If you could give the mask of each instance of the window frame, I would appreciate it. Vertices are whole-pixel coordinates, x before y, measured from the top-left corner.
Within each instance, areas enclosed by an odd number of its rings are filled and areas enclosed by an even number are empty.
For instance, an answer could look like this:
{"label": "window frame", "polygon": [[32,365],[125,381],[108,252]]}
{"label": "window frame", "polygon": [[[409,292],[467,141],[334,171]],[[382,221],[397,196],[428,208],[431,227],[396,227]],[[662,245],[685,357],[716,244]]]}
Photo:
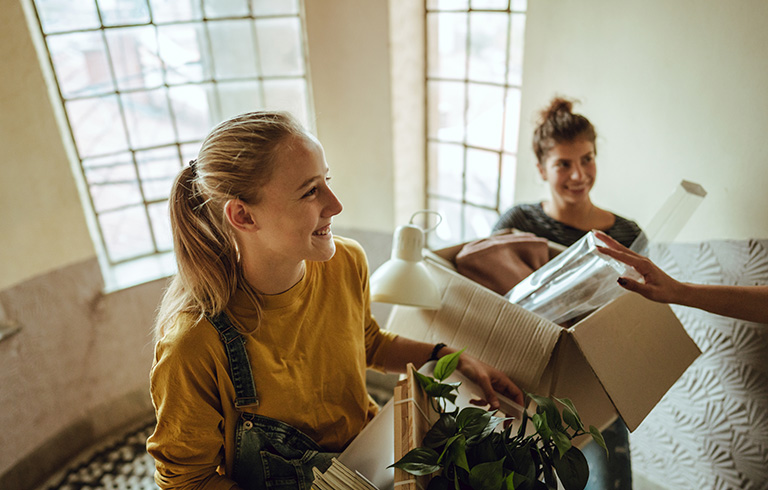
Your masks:
{"label": "window frame", "polygon": [[[23,0],[24,8],[41,63],[50,98],[78,191],[103,278],[105,293],[168,277],[176,272],[176,265],[172,249],[163,246],[159,241],[155,227],[159,225],[150,215],[150,206],[161,204],[168,201],[168,194],[155,198],[147,197],[144,184],[153,179],[141,176],[137,153],[160,149],[174,151],[179,162],[178,171],[186,164],[184,147],[199,146],[204,136],[197,139],[184,139],[180,136],[170,92],[174,87],[205,86],[212,92],[205,94],[208,120],[222,120],[226,118],[219,89],[223,82],[254,82],[259,89],[261,105],[243,110],[256,110],[270,107],[264,92],[264,82],[275,80],[297,80],[302,82],[304,123],[309,131],[315,132],[313,97],[311,87],[304,0],[295,0],[296,12],[262,15],[255,13],[253,3],[246,0],[248,14],[211,17],[206,16],[202,0],[199,19],[155,22],[152,15],[152,6],[149,0],[144,1],[150,18],[147,22],[105,24],[98,0],[93,0],[98,18],[98,27],[46,32],[36,0]],[[207,49],[201,56],[208,56],[211,72],[198,81],[169,82],[167,65],[160,68],[161,84],[121,90],[120,82],[111,53],[107,32],[114,29],[145,27],[154,28],[156,39],[158,27],[189,25],[202,31]],[[252,47],[257,65],[254,76],[227,78],[217,78],[215,70],[215,58],[209,23],[214,22],[240,20],[249,22],[252,38],[257,39],[255,23],[261,20],[292,18],[298,20],[300,74],[287,75],[265,74],[259,66],[257,44]],[[98,32],[101,37],[108,62],[111,89],[97,94],[67,97],[60,82],[48,38],[82,32]],[[83,156],[77,144],[72,120],[66,106],[69,101],[95,99],[114,96],[118,104],[126,145],[124,149],[99,155]],[[98,210],[91,189],[98,183],[89,182],[84,163],[90,158],[109,157],[127,157],[128,154],[141,201]],[[146,146],[135,145],[131,140],[122,94],[147,93],[162,90],[169,117],[173,123],[172,142]],[[151,243],[151,251],[115,258],[110,255],[104,228],[99,219],[100,214],[113,212],[130,208],[140,208],[144,214]]]}
{"label": "window frame", "polygon": [[[514,198],[514,183],[519,149],[518,144],[519,134],[513,134],[515,151],[507,151],[505,141],[508,104],[510,90],[516,90],[522,93],[522,57],[520,61],[520,82],[515,84],[510,83],[510,73],[513,15],[522,16],[523,20],[522,28],[524,33],[527,16],[527,2],[523,0],[508,0],[505,8],[474,8],[476,1],[466,0],[466,7],[440,8],[440,0],[425,0],[425,65],[424,70],[425,92],[425,197],[427,208],[435,209],[439,203],[446,203],[457,207],[459,216],[443,216],[443,222],[452,219],[459,222],[458,238],[451,232],[447,240],[440,238],[437,233],[428,234],[428,246],[433,249],[462,243],[478,237],[472,234],[467,225],[467,213],[473,211],[494,212],[498,218],[511,204]],[[473,13],[506,14],[507,18],[505,54],[504,82],[475,80],[470,77],[471,25]],[[459,78],[434,76],[430,73],[430,56],[434,53],[430,48],[430,17],[442,14],[466,14],[465,51],[463,77]],[[503,92],[502,99],[504,104],[501,120],[501,141],[498,148],[491,148],[470,143],[467,139],[470,98],[469,91],[473,85],[500,88]],[[461,141],[442,139],[430,128],[431,108],[430,86],[433,82],[463,84],[462,131]],[[468,154],[473,151],[493,153],[496,159],[496,187],[493,203],[478,203],[468,198]],[[434,176],[440,174],[431,148],[439,145],[454,147],[461,152],[461,192],[459,197],[439,193],[433,190]],[[505,172],[511,174],[509,182],[510,189],[504,189]],[[516,119],[519,130],[520,122],[520,105],[518,101]],[[514,159],[505,165],[505,158]]]}

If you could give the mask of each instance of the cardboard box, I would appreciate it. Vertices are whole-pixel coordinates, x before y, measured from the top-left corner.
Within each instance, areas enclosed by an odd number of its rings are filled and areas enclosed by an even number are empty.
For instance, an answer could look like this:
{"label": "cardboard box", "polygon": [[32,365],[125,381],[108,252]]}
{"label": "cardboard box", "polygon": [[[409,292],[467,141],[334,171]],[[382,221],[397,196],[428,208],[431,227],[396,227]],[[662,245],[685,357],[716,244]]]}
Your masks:
{"label": "cardboard box", "polygon": [[501,296],[457,273],[451,264],[461,246],[425,253],[426,262],[441,291],[442,305],[439,310],[426,310],[404,306],[394,306],[386,328],[406,337],[431,343],[444,342],[456,348],[465,348],[469,354],[507,373],[522,388],[535,394],[572,399],[585,424],[603,429],[613,422],[618,412],[631,431],[636,429],[650,411],[700,353],[668,305],[651,302],[634,293],[624,294],[569,328],[564,328],[509,302]]}

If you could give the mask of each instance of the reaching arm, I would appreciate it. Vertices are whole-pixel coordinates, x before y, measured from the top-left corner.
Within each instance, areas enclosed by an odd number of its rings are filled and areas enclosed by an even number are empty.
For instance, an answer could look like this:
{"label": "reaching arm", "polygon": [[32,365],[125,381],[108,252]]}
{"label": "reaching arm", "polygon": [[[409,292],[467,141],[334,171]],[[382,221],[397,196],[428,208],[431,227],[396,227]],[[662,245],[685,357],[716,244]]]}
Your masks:
{"label": "reaching arm", "polygon": [[[502,372],[482,362],[463,352],[459,359],[458,370],[481,387],[486,398],[482,404],[489,403],[492,409],[497,409],[501,406],[495,392],[499,392],[521,405],[523,404],[523,394],[519,387]],[[384,366],[387,371],[403,373],[409,361],[418,367],[427,362],[435,345],[416,341],[399,336],[394,339],[389,347],[387,358]],[[449,346],[441,348],[437,356],[442,357],[458,350]]]}
{"label": "reaching arm", "polygon": [[623,277],[619,279],[619,284],[626,289],[636,292],[653,301],[671,303],[698,308],[713,313],[759,323],[768,323],[768,286],[737,286],[692,284],[679,282],[666,274],[649,259],[627,249],[604,233],[598,231],[596,234],[608,247],[598,247],[599,251],[633,267],[643,276],[645,284]]}

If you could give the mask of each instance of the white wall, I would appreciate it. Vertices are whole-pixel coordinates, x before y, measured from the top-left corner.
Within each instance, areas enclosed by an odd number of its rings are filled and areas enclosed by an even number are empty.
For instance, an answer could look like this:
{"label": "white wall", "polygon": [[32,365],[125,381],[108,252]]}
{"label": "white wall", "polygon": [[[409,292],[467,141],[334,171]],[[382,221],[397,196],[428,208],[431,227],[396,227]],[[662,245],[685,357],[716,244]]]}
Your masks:
{"label": "white wall", "polygon": [[522,203],[547,197],[548,191],[535,172],[535,159],[530,148],[534,118],[556,92],[582,100],[575,108],[591,119],[598,132],[598,180],[592,195],[594,202],[645,225],[682,178],[700,183],[709,193],[676,241],[696,241],[725,238],[736,239],[768,237],[768,138],[764,135],[768,127],[768,29],[764,29],[768,13],[768,2],[757,0],[726,2],[718,0],[649,0],[641,2],[617,2],[609,0],[538,0],[529,2],[524,70],[519,170],[515,200]]}
{"label": "white wall", "polygon": [[332,177],[332,186],[345,206],[344,211],[334,219],[337,226],[376,231],[385,231],[394,229],[394,180],[392,142],[392,119],[390,103],[388,0],[363,1],[355,0],[337,0],[329,1],[307,0],[305,4],[312,87],[314,97],[318,136],[325,150]]}
{"label": "white wall", "polygon": [[23,280],[95,256],[94,248],[87,229],[84,215],[45,84],[20,1],[3,1],[0,19],[0,58],[4,72],[0,79],[0,147],[3,153],[0,166],[0,291]]}

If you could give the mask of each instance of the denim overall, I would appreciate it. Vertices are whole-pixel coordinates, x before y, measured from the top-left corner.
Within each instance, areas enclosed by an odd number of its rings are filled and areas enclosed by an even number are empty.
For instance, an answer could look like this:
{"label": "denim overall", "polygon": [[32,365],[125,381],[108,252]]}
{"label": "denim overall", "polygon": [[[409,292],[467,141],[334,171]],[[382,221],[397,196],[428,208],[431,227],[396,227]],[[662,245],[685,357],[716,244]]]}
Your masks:
{"label": "denim overall", "polygon": [[[316,467],[322,471],[327,470],[337,453],[324,452],[318,444],[294,427],[275,419],[241,411],[236,430],[235,457],[232,478],[243,490],[269,489],[280,490],[309,490],[314,479],[312,468]],[[245,339],[234,327],[224,312],[208,320],[217,330],[225,346],[230,367],[230,374],[235,390],[235,405],[238,410],[244,407],[258,407],[259,401],[251,368],[245,347]]]}

